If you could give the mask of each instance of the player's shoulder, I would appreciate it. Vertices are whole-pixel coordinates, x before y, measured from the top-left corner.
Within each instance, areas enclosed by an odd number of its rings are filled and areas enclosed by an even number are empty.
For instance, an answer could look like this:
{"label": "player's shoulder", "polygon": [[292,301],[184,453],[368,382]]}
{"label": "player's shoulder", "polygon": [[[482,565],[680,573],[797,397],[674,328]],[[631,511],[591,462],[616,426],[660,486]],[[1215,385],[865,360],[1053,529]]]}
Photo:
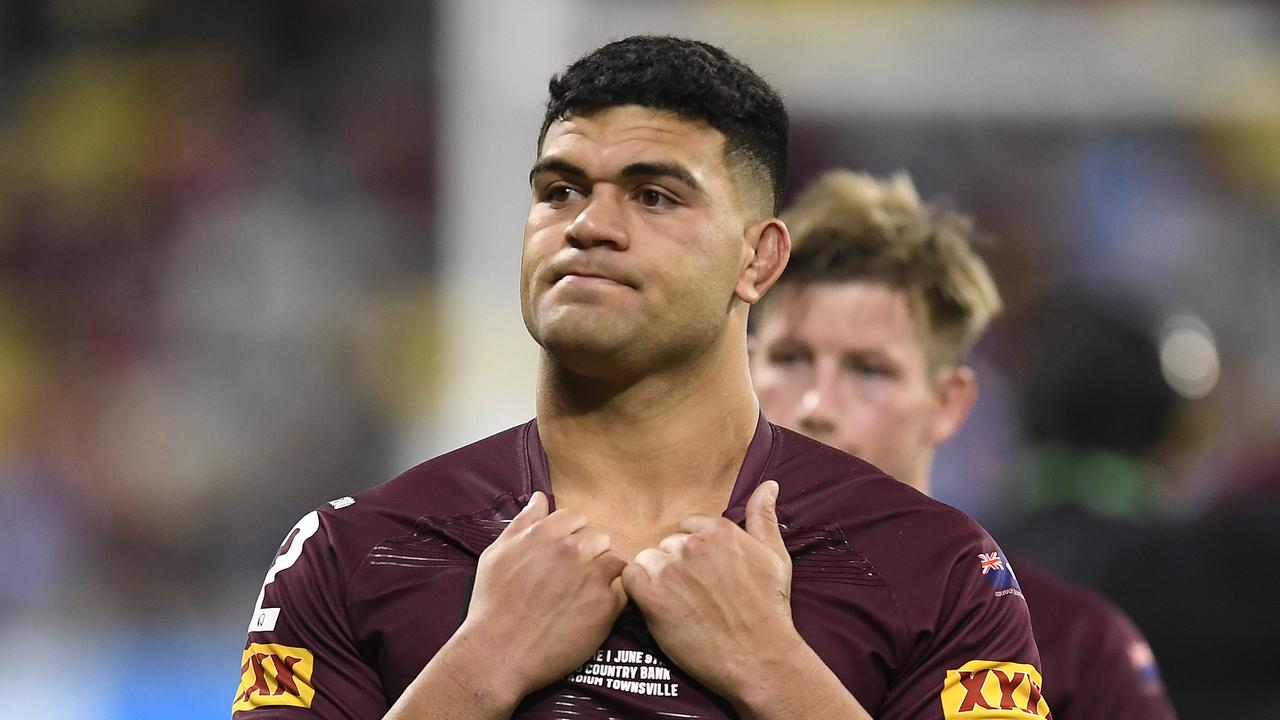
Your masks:
{"label": "player's shoulder", "polygon": [[[369,490],[323,503],[312,511],[317,529],[331,548],[339,564],[350,570],[360,563],[371,549],[388,540],[416,535],[433,519],[490,514],[494,507],[516,504],[515,498],[525,493],[528,483],[528,462],[525,447],[530,424],[517,426],[426,461]],[[309,522],[305,516],[301,525]]]}
{"label": "player's shoulder", "polygon": [[1037,628],[1068,628],[1063,633],[1073,636],[1088,634],[1110,635],[1118,633],[1127,637],[1138,634],[1132,622],[1119,607],[1097,592],[1087,587],[1061,578],[1046,570],[1027,557],[1015,552],[1009,557],[1025,593]]}
{"label": "player's shoulder", "polygon": [[948,608],[983,598],[1014,602],[1022,593],[998,545],[980,524],[961,511],[890,477],[871,464],[799,434],[780,429],[775,441],[779,487],[779,515],[781,522],[803,526],[837,526],[850,549],[861,555],[894,592],[903,611],[915,622],[931,622]]}
{"label": "player's shoulder", "polygon": [[528,436],[532,426],[530,421],[427,460],[401,473],[390,480],[357,495],[353,499],[367,511],[391,511],[421,515],[442,516],[464,515],[475,512],[491,505],[496,497],[506,494],[518,495],[524,492],[529,483]]}
{"label": "player's shoulder", "polygon": [[1074,704],[1102,691],[1119,692],[1129,701],[1138,702],[1151,711],[1162,709],[1151,717],[1172,717],[1154,653],[1140,630],[1119,606],[1090,588],[1062,578],[1046,570],[1027,557],[1015,552],[1011,557],[1028,604],[1038,645],[1047,670],[1051,667],[1063,676],[1059,681],[1058,696]]}
{"label": "player's shoulder", "polygon": [[848,533],[855,533],[868,540],[881,537],[893,547],[910,548],[913,542],[930,546],[990,544],[989,535],[978,523],[961,511],[896,480],[869,462],[784,428],[775,427],[775,458],[772,473],[782,486],[779,502],[784,523],[788,510],[793,521],[800,524],[837,523]]}

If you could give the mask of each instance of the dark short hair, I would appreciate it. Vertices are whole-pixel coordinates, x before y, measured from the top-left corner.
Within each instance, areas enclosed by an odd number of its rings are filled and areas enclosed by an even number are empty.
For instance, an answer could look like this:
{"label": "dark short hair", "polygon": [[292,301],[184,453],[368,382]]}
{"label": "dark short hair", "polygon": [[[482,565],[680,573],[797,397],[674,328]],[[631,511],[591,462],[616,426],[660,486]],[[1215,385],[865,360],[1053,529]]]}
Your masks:
{"label": "dark short hair", "polygon": [[639,35],[613,41],[578,59],[550,80],[547,106],[538,140],[539,152],[551,123],[576,115],[587,115],[613,107],[632,104],[675,113],[685,119],[705,122],[726,137],[726,157],[741,158],[767,173],[775,214],[780,210],[787,176],[788,115],[781,96],[757,73],[724,50],[701,41],[667,36]]}

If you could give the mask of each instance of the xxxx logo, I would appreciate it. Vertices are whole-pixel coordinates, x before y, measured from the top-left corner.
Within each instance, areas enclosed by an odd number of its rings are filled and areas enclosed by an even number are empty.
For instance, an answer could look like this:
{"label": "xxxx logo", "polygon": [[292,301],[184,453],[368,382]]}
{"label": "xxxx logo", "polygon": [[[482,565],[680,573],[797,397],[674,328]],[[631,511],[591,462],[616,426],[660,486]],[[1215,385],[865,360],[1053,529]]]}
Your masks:
{"label": "xxxx logo", "polygon": [[278,705],[310,708],[315,692],[312,682],[314,663],[313,654],[305,649],[280,645],[251,643],[242,655],[241,678],[233,704],[232,711],[251,710],[260,706]]}
{"label": "xxxx logo", "polygon": [[940,696],[946,720],[1003,720],[1007,719],[1028,720],[1035,718],[1052,720],[1052,714],[1042,696],[1042,677],[1035,667],[1026,664],[995,661],[977,660],[966,663],[957,670],[949,670]]}

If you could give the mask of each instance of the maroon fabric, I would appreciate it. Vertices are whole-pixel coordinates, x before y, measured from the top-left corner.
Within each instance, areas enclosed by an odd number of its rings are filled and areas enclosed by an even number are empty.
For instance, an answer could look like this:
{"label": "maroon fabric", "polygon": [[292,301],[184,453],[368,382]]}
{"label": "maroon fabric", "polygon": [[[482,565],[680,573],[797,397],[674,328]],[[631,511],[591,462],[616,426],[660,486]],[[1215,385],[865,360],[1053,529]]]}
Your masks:
{"label": "maroon fabric", "polygon": [[[793,607],[796,628],[861,703],[879,720],[943,719],[940,694],[948,673],[975,659],[1039,665],[1026,604],[1018,592],[999,591],[980,570],[979,555],[999,552],[991,538],[969,517],[889,478],[865,462],[760,419],[724,516],[742,523],[747,497],[766,478],[780,482],[779,517],[794,564]],[[464,616],[478,556],[537,489],[551,494],[547,466],[534,421],[426,462],[346,504],[338,502],[318,508],[319,529],[302,543],[300,556],[266,585],[261,607],[281,609],[271,632],[250,632],[247,643],[304,648],[315,656],[310,709],[274,705],[236,713],[240,720],[279,718],[380,718],[455,630]],[[642,617],[633,605],[626,610],[598,654],[571,676],[526,698],[514,716],[527,719],[637,717],[734,718],[731,708],[672,665],[649,635]],[[279,556],[297,552],[290,534]]]}
{"label": "maroon fabric", "polygon": [[1012,558],[1020,584],[1026,595],[1046,680],[1044,692],[1056,720],[1079,720],[1085,718],[1111,717],[1129,720],[1174,720],[1176,716],[1147,642],[1122,610],[1092,591],[1057,578],[1016,553]]}

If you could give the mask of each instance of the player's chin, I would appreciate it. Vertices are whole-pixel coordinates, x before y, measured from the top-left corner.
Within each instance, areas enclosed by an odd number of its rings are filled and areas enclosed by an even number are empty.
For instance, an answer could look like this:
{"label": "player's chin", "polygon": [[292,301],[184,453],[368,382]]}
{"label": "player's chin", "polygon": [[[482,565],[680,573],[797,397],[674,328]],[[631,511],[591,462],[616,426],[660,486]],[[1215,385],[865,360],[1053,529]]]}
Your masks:
{"label": "player's chin", "polygon": [[633,353],[629,352],[630,343],[625,329],[617,323],[595,322],[582,318],[573,319],[561,318],[556,322],[549,322],[541,326],[535,338],[548,354],[562,367],[582,376],[602,378],[614,376],[627,365]]}
{"label": "player's chin", "polygon": [[567,358],[574,357],[607,359],[624,354],[622,348],[625,344],[619,334],[608,329],[592,328],[576,328],[552,327],[542,334],[540,344],[548,351],[559,357]]}

